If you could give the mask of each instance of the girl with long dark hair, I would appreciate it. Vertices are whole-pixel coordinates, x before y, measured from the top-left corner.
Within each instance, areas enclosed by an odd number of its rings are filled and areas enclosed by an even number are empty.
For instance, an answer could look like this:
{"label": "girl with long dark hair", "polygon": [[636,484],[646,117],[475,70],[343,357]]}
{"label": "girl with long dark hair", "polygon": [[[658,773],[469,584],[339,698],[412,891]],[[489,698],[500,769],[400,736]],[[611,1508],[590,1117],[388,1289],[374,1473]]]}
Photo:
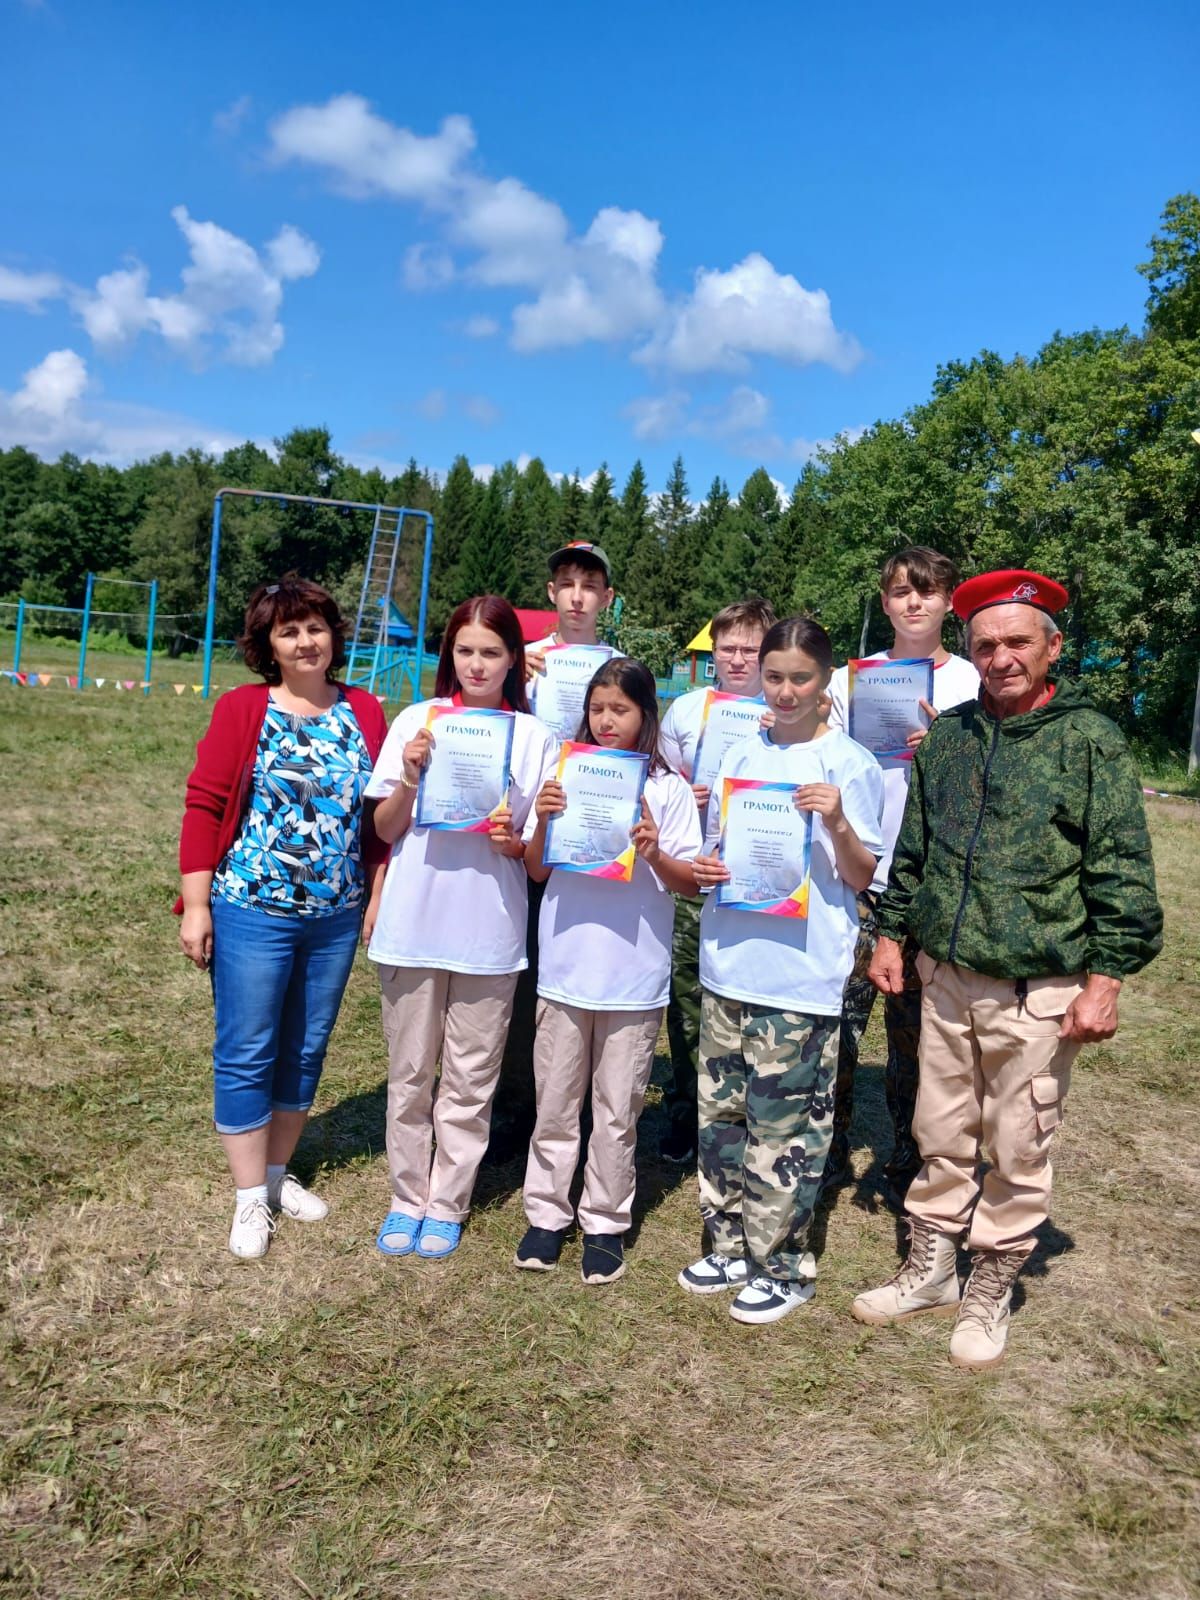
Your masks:
{"label": "girl with long dark hair", "polygon": [[[618,657],[601,666],[588,685],[578,739],[588,745],[643,754],[650,761],[638,820],[630,832],[637,854],[630,882],[547,868],[543,860],[547,824],[567,807],[563,786],[553,777],[542,785],[530,823],[525,869],[536,882],[550,879],[540,912],[537,1029],[534,1052],[537,1117],[525,1174],[524,1203],[529,1226],[516,1254],[516,1266],[537,1270],[554,1269],[567,1231],[576,1215],[583,1235],[582,1278],[588,1285],[612,1282],[624,1271],[623,1241],[634,1199],[636,1128],[650,1074],[662,1012],[668,994],[674,893],[696,893],[690,860],[702,846],[699,818],[691,789],[659,757],[656,682],[644,664]],[[580,1118],[590,1088],[593,1121],[581,1198],[576,1212],[568,1197],[581,1143]]]}

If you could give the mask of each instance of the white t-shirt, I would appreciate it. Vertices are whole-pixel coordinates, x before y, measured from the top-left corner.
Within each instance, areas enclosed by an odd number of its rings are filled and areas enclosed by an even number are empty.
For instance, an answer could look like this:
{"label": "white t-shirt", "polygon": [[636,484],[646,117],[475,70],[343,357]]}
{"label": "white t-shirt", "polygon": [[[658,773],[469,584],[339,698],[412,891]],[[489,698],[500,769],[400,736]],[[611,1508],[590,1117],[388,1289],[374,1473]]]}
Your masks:
{"label": "white t-shirt", "polygon": [[[486,835],[411,826],[391,849],[377,923],[368,950],[369,959],[384,965],[440,969],[477,975],[515,973],[527,967],[525,948],[527,909],[527,875],[522,861],[497,854]],[[510,796],[514,835],[520,837],[545,773],[553,760],[556,748],[548,731],[532,716],[517,712],[512,746]],[[390,728],[366,791],[366,798],[385,799],[402,778],[404,746],[425,723],[430,703],[417,703],[400,712]]]}
{"label": "white t-shirt", "polygon": [[[790,918],[719,907],[714,893],[707,895],[701,918],[700,976],[703,987],[729,999],[783,1010],[834,1016],[841,1014],[843,988],[852,968],[859,925],[855,891],[837,872],[833,843],[820,816],[813,815],[810,892],[807,918]],[[882,848],[879,821],[883,796],[882,775],[872,755],[842,732],[830,731],[818,740],[787,745],[774,745],[766,732],[735,744],[727,753],[710,799],[705,854],[712,854],[719,840],[720,792],[724,777],[748,777],[770,782],[835,784],[840,790],[843,812],[865,848],[877,857]]]}
{"label": "white t-shirt", "polygon": [[[912,770],[912,757],[873,757],[878,763],[884,776],[884,808],[882,822],[884,850],[870,888],[877,893],[885,888],[896,841],[902,821]],[[979,689],[979,676],[972,664],[963,657],[951,654],[941,666],[935,666],[932,704],[939,713],[977,697]],[[834,672],[830,686],[832,708],[829,719],[829,728],[847,731],[849,724],[848,689],[848,667],[842,666]],[[888,659],[888,651],[880,651],[862,659],[874,661]]]}
{"label": "white t-shirt", "polygon": [[[526,690],[532,714],[537,715],[537,696],[539,684],[544,680],[544,673],[538,671],[527,681]],[[543,652],[564,642],[559,639],[556,632],[540,640],[526,645],[526,652]],[[606,649],[609,653],[610,658],[622,656],[622,652],[597,640],[595,647]]]}
{"label": "white t-shirt", "polygon": [[[580,873],[551,870],[540,912],[538,995],[565,1004],[598,1011],[642,1011],[666,1005],[669,991],[674,900],[656,872],[638,856],[630,883],[614,883]],[[692,790],[677,774],[661,772],[648,776],[644,791],[665,855],[689,861],[700,851],[703,836]],[[537,821],[531,811],[524,837],[531,838]]]}

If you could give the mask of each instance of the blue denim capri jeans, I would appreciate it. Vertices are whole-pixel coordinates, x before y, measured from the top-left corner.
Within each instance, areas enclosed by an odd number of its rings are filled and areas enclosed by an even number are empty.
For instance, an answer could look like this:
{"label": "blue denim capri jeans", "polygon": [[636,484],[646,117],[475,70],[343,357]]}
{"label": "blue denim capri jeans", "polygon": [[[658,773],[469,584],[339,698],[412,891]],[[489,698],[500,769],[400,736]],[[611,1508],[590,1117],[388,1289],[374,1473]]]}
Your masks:
{"label": "blue denim capri jeans", "polygon": [[267,1125],[274,1111],[308,1111],[314,1100],[328,1043],[352,967],[362,919],[361,905],[325,916],[275,915],[214,897],[211,975],[215,1010],[214,1069],[214,1123],[219,1134],[239,1134]]}

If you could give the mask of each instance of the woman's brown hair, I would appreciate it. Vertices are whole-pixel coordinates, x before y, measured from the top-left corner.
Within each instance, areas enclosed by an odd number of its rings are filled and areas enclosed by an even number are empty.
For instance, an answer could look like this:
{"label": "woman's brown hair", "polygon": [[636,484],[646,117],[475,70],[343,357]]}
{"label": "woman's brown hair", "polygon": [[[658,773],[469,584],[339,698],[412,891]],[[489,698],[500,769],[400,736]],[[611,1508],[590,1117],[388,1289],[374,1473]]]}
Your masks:
{"label": "woman's brown hair", "polygon": [[245,613],[243,633],[237,641],[247,668],[274,686],[281,682],[281,672],[272,654],[269,635],[277,625],[302,620],[310,616],[320,616],[330,628],[333,648],[332,659],[326,674],[327,681],[333,682],[346,661],[345,624],[335,600],[323,587],[294,573],[286,575],[277,582],[261,585],[252,594]]}

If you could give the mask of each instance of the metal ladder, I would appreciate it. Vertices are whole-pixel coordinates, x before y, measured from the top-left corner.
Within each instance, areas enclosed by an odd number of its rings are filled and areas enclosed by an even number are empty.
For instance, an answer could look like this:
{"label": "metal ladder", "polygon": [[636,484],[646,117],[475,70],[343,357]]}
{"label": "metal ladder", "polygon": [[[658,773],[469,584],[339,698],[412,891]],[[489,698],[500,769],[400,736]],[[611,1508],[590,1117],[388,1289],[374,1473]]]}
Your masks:
{"label": "metal ladder", "polygon": [[355,624],[350,660],[350,675],[353,681],[364,682],[358,675],[361,660],[370,654],[371,664],[365,687],[374,693],[382,654],[387,640],[392,596],[404,517],[403,510],[380,507],[376,511]]}

